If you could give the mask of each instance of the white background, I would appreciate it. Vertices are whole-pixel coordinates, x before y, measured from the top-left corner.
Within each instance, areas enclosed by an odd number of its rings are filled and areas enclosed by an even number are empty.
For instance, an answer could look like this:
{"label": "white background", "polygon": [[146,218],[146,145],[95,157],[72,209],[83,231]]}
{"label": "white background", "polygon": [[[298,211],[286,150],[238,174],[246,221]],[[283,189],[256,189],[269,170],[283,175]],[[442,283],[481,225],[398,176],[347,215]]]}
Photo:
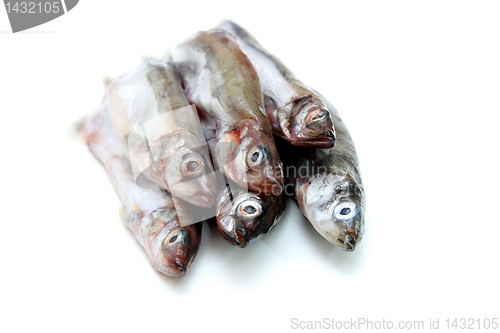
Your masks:
{"label": "white background", "polygon": [[[445,328],[445,318],[499,318],[499,197],[500,3],[493,1],[348,1],[309,1],[276,3],[269,1],[85,1],[62,17],[23,33],[11,34],[6,12],[0,7],[1,212],[0,251],[0,332],[187,332],[215,328],[219,331],[289,331],[294,317],[301,321],[366,317],[371,320],[419,320],[440,319],[440,328]],[[199,255],[185,279],[167,279],[153,269],[144,251],[118,218],[119,201],[105,173],[84,146],[66,139],[71,122],[98,106],[103,92],[102,77],[116,76],[139,65],[141,55],[159,55],[196,31],[208,29],[225,17],[241,24],[303,80],[329,98],[346,122],[357,145],[367,196],[366,235],[354,253],[344,253],[321,239],[290,199],[285,217],[267,238],[241,250],[228,244],[219,235],[215,227],[205,225]]]}

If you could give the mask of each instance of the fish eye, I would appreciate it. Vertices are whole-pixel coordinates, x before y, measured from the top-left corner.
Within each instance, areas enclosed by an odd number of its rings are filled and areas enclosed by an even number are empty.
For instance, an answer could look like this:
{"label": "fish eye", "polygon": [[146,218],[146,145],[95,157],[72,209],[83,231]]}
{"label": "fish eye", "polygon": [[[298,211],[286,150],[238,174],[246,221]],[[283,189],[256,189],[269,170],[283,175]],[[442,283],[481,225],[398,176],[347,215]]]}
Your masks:
{"label": "fish eye", "polygon": [[239,204],[237,211],[238,215],[245,217],[251,217],[260,215],[262,212],[262,208],[260,204],[259,203],[252,200],[246,200]]}
{"label": "fish eye", "polygon": [[254,147],[249,151],[248,156],[248,164],[251,166],[255,166],[261,164],[267,157],[267,149],[263,146],[259,145]]}
{"label": "fish eye", "polygon": [[179,233],[178,231],[174,231],[174,232],[167,236],[164,240],[164,245],[165,247],[170,245],[176,242],[179,238]]}
{"label": "fish eye", "polygon": [[352,210],[348,207],[344,207],[346,208],[342,208],[340,211],[340,215],[348,215],[351,211]]}
{"label": "fish eye", "polygon": [[346,219],[350,219],[357,215],[359,210],[357,205],[351,201],[343,201],[339,203],[334,207],[333,215],[334,213],[335,218],[344,220]]}
{"label": "fish eye", "polygon": [[256,208],[250,205],[248,205],[243,208],[243,209],[246,213],[250,214],[254,214],[257,211]]}
{"label": "fish eye", "polygon": [[328,112],[324,110],[318,110],[318,109],[309,113],[306,117],[306,122],[309,123],[316,122],[322,120],[326,118],[328,114]]}
{"label": "fish eye", "polygon": [[181,169],[183,176],[188,177],[198,175],[203,169],[204,162],[199,158],[197,157],[189,157],[183,161],[181,165]]}
{"label": "fish eye", "polygon": [[187,170],[191,172],[195,171],[198,167],[199,167],[200,163],[196,161],[189,161],[187,164]]}
{"label": "fish eye", "polygon": [[163,244],[166,248],[167,247],[177,242],[179,242],[181,241],[186,237],[187,233],[184,229],[177,229],[179,230],[175,230],[168,235],[164,240]]}

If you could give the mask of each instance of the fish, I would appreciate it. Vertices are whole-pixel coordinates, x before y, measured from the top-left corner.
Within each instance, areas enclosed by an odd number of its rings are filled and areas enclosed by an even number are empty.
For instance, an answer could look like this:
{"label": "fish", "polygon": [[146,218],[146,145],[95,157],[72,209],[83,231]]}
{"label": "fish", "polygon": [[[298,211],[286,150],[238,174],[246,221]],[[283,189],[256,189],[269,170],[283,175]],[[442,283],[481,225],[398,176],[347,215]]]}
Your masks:
{"label": "fish", "polygon": [[[220,171],[216,169],[215,172],[218,176],[218,197],[216,203],[215,218],[218,229],[223,237],[231,244],[244,248],[248,246],[251,240],[256,240],[266,237],[270,231],[281,219],[284,213],[286,197],[283,191],[278,195],[270,195],[259,192],[254,192],[240,186],[224,177]],[[216,147],[215,136],[207,134],[207,143],[212,154],[215,154]],[[210,131],[209,128],[201,127],[205,131]]]}
{"label": "fish", "polygon": [[277,58],[260,45],[258,41],[245,30],[234,22],[228,21],[223,21],[214,29],[222,29],[232,34],[237,40],[259,75],[265,102],[265,109],[271,123],[274,135],[286,140],[294,145],[321,148],[331,148],[335,145],[336,131],[329,110],[325,102],[317,92],[303,83]]}
{"label": "fish", "polygon": [[135,179],[140,175],[170,192],[174,196],[200,207],[209,208],[214,205],[217,193],[214,171],[195,107],[189,104],[183,91],[178,74],[174,66],[165,59],[148,58],[139,67],[124,74],[112,81],[107,90],[107,95],[112,124],[121,146],[130,158]]}
{"label": "fish", "polygon": [[284,182],[282,171],[282,165],[277,152],[270,123],[265,113],[263,97],[258,75],[246,55],[242,52],[233,36],[221,29],[198,33],[176,47],[172,53],[172,59],[180,74],[187,99],[196,105],[201,122],[206,135],[215,138],[216,147],[212,156],[214,166],[222,172],[227,178],[240,186],[253,191],[276,195],[281,193]]}
{"label": "fish", "polygon": [[285,203],[286,197],[283,192],[279,195],[267,195],[262,193],[258,194],[233,184],[226,187],[218,198],[216,215],[217,227],[224,238],[230,243],[244,248],[249,245],[251,240],[264,238],[270,231],[281,219],[285,210]]}
{"label": "fish", "polygon": [[201,241],[201,223],[192,224],[185,226],[180,226],[179,215],[182,214],[184,219],[189,219],[189,215],[181,201],[175,204],[173,198],[166,190],[159,188],[142,187],[137,184],[133,173],[131,163],[127,155],[121,147],[119,140],[114,131],[108,107],[108,99],[104,97],[99,107],[87,117],[83,124],[82,135],[91,153],[106,169],[112,184],[121,201],[120,216],[122,220],[132,231],[137,240],[145,250],[152,264],[157,271],[167,276],[177,278],[185,275],[196,257]]}
{"label": "fish", "polygon": [[[295,154],[286,155],[290,158],[285,161],[285,172],[288,182],[284,191],[293,194],[302,212],[319,234],[331,243],[346,251],[353,251],[362,238],[365,230],[365,192],[360,173],[358,156],[352,139],[345,124],[340,117],[337,111],[326,99],[322,98],[327,104],[335,124],[337,134],[335,147],[327,149],[299,147],[295,147]],[[287,142],[282,140],[277,144],[283,156],[287,150],[291,149],[291,145]]]}

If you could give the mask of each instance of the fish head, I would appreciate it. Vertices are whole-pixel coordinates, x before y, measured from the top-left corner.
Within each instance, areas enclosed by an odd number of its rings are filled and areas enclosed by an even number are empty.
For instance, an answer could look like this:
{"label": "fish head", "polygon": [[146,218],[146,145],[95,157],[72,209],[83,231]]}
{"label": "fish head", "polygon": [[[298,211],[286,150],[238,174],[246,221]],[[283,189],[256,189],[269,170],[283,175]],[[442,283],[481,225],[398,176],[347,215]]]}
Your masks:
{"label": "fish head", "polygon": [[345,251],[353,251],[362,238],[364,231],[364,214],[365,206],[362,186],[355,181],[349,174],[339,172],[335,173],[317,174],[310,178],[306,184],[297,187],[296,194],[302,210],[316,230],[325,238],[330,242]]}
{"label": "fish head", "polygon": [[199,247],[201,235],[201,223],[196,224],[173,229],[162,241],[162,248],[160,261],[166,264],[165,268],[167,275],[177,277],[184,276],[195,257]]}
{"label": "fish head", "polygon": [[181,277],[185,275],[196,255],[201,241],[201,224],[199,223],[181,227],[174,207],[170,207],[162,210],[156,211],[146,217],[141,230],[145,248],[156,270],[170,277]]}
{"label": "fish head", "polygon": [[172,195],[202,208],[209,208],[215,203],[216,197],[216,179],[207,149],[206,147],[200,147],[191,149],[181,148],[164,161],[164,177],[168,183],[168,188]]}
{"label": "fish head", "polygon": [[237,141],[239,145],[234,145],[233,154],[234,158],[224,166],[227,176],[233,180],[240,186],[245,187],[253,191],[260,193],[279,195],[283,189],[284,183],[282,165],[280,161],[274,140],[271,134],[264,131],[260,125],[252,124],[252,121],[247,120],[245,126],[239,128]]}
{"label": "fish head", "polygon": [[334,146],[336,137],[333,123],[328,109],[324,103],[320,100],[311,96],[306,96],[295,101],[291,106],[291,116],[286,124],[286,132],[288,135],[288,139],[292,144],[300,146],[311,146],[319,148],[331,148]]}
{"label": "fish head", "polygon": [[233,245],[237,245],[243,248],[249,244],[250,240],[257,239],[266,235],[283,214],[285,206],[285,199],[284,195],[277,196],[273,195],[257,194],[252,192],[248,192],[246,189],[234,186],[233,188],[227,187],[219,200],[216,219],[219,230],[225,239]]}

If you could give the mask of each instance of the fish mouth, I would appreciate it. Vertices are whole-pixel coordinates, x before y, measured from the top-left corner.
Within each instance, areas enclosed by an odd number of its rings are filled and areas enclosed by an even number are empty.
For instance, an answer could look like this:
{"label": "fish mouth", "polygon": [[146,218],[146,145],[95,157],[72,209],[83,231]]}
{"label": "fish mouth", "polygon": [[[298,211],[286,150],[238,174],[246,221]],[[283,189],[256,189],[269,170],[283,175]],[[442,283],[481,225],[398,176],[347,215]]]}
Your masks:
{"label": "fish mouth", "polygon": [[187,272],[187,268],[179,262],[177,261],[173,263],[171,263],[165,267],[165,275],[175,278],[183,277]]}
{"label": "fish mouth", "polygon": [[250,242],[250,238],[247,231],[242,228],[238,229],[239,230],[228,232],[230,231],[224,230],[221,232],[224,237],[230,244],[238,246],[242,248],[245,248]]}
{"label": "fish mouth", "polygon": [[284,185],[284,180],[283,171],[281,163],[278,167],[274,168],[270,172],[266,172],[267,177],[267,181],[264,185],[264,187],[267,192],[263,192],[267,194],[272,194],[276,196],[280,195],[282,193]]}
{"label": "fish mouth", "polygon": [[308,147],[321,148],[333,148],[335,144],[336,139],[333,133],[329,132],[328,133],[323,136],[324,137],[309,138],[290,140],[291,143],[296,146]]}
{"label": "fish mouth", "polygon": [[354,251],[357,244],[356,238],[350,235],[347,235],[343,238],[339,237],[337,240],[336,244],[343,250],[347,252],[352,252]]}
{"label": "fish mouth", "polygon": [[246,230],[245,229],[241,229],[237,231],[236,232],[238,244],[241,248],[244,248],[249,244],[250,240],[250,239]]}
{"label": "fish mouth", "polygon": [[298,146],[306,146],[318,148],[333,148],[336,141],[336,137],[335,133],[333,129],[328,129],[322,130],[320,134],[314,135],[307,134],[307,130],[316,131],[318,129],[312,129],[308,127],[308,128],[302,130],[298,133],[292,136],[290,140],[291,143]]}
{"label": "fish mouth", "polygon": [[[334,126],[328,109],[309,101],[298,106],[296,112],[288,124],[287,127],[289,135],[289,141],[295,145],[304,146],[310,146],[320,148],[333,148],[336,139]],[[321,116],[321,118],[315,119],[315,116]]]}
{"label": "fish mouth", "polygon": [[237,221],[233,216],[226,216],[221,219],[217,219],[218,228],[222,235],[230,244],[240,246],[238,247],[245,248],[249,244],[250,240],[249,232],[241,223],[241,221]]}
{"label": "fish mouth", "polygon": [[172,195],[181,199],[189,203],[202,208],[207,209],[211,207],[215,204],[216,200],[216,195],[213,194],[213,192],[207,189],[201,189],[196,187],[192,187],[174,186],[172,189]]}
{"label": "fish mouth", "polygon": [[216,200],[215,196],[211,194],[202,194],[198,196],[197,195],[195,202],[191,202],[194,204],[202,208],[203,208],[207,209],[212,207],[214,204]]}

